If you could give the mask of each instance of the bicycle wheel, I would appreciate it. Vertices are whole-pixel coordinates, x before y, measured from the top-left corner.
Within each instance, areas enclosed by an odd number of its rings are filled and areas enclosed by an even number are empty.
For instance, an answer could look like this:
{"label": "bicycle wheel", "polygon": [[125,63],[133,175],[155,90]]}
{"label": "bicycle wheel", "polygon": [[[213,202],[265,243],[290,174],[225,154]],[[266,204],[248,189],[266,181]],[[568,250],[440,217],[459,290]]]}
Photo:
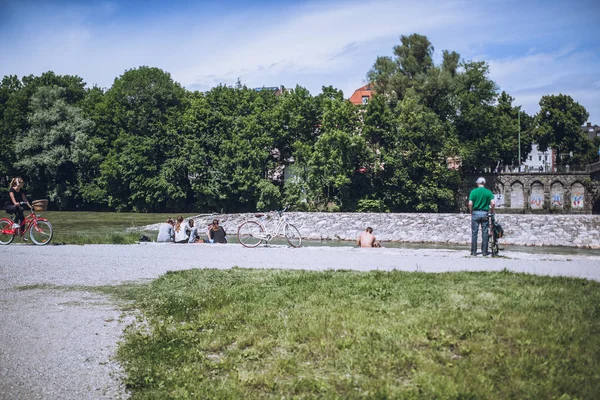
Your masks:
{"label": "bicycle wheel", "polygon": [[493,257],[497,257],[499,254],[499,244],[497,240],[497,238],[495,238],[493,242],[492,253],[492,255]]}
{"label": "bicycle wheel", "polygon": [[497,240],[494,236],[493,232],[489,232],[488,245],[488,251],[491,255],[492,257],[496,257],[498,254],[498,245]]}
{"label": "bicycle wheel", "polygon": [[299,231],[295,226],[291,224],[287,224],[284,229],[284,234],[287,240],[290,245],[291,246],[296,248],[301,246],[301,242],[302,240],[301,235]]}
{"label": "bicycle wheel", "polygon": [[252,248],[257,246],[261,244],[263,240],[262,238],[264,234],[264,228],[258,223],[254,221],[247,221],[239,226],[237,235],[239,243],[245,247]]}
{"label": "bicycle wheel", "polygon": [[53,230],[52,226],[49,222],[45,221],[38,221],[36,227],[35,225],[31,226],[29,232],[30,238],[33,243],[37,245],[44,245],[48,244],[51,240],[53,236]]}
{"label": "bicycle wheel", "polygon": [[11,233],[7,233],[5,232],[12,231],[11,228],[12,223],[8,220],[4,219],[5,220],[0,220],[0,244],[3,245],[7,245],[11,243],[14,239],[15,235]]}

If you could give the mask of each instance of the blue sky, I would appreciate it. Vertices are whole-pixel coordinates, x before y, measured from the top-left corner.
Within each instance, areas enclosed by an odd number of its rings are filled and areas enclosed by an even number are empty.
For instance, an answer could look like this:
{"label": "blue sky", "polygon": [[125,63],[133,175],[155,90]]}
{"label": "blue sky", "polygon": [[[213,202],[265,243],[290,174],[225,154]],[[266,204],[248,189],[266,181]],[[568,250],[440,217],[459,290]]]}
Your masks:
{"label": "blue sky", "polygon": [[490,66],[492,79],[530,114],[538,112],[541,95],[565,93],[587,108],[592,123],[600,125],[600,0],[553,1],[503,0],[394,1],[382,0],[346,1],[332,0],[310,1],[279,0],[206,2],[202,1],[133,1],[0,0],[0,76],[15,74],[20,77],[52,70],[56,73],[79,75],[89,84],[108,88],[125,70],[144,65],[159,67],[171,73],[174,79],[190,90],[206,90],[220,83],[233,84],[238,78],[249,87],[284,85],[288,87],[303,86],[316,95],[324,85],[332,85],[343,90],[346,97],[365,83],[366,74],[378,55],[390,55],[400,36],[418,33],[428,36],[435,48],[435,61],[440,62],[442,50],[455,50],[466,60],[486,60]]}

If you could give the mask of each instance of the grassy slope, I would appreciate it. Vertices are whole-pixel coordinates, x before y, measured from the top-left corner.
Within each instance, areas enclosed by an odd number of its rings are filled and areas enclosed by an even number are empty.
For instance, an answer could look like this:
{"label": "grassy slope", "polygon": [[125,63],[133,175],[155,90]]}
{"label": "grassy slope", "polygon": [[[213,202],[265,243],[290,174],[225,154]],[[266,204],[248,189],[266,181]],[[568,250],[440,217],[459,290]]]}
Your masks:
{"label": "grassy slope", "polygon": [[436,274],[396,272],[332,272],[234,270],[194,270],[170,273],[149,284],[103,289],[134,301],[148,323],[129,330],[119,352],[134,399],[149,398],[404,398],[441,399],[570,398],[593,399],[600,391],[600,284],[580,279],[541,277],[509,273],[458,273]]}
{"label": "grassy slope", "polygon": [[117,244],[138,242],[141,234],[146,234],[152,239],[156,239],[157,232],[127,232],[126,228],[143,226],[165,221],[169,217],[176,218],[174,214],[125,213],[107,212],[51,212],[47,211],[38,213],[52,223],[54,230],[53,244],[76,244],[109,243]]}

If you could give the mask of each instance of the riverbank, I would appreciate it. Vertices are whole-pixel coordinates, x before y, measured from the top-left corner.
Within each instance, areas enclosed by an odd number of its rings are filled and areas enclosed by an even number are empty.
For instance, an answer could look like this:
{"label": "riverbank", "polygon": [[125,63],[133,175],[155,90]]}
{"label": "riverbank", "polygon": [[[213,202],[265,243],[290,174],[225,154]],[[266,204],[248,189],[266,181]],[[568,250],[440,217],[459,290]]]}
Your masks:
{"label": "riverbank", "polygon": [[[326,240],[356,240],[357,236],[368,226],[372,227],[378,240],[403,243],[434,243],[469,244],[471,240],[470,215],[466,214],[380,213],[315,213],[289,212],[284,215],[300,230],[303,239]],[[600,249],[600,215],[508,214],[497,214],[497,220],[504,228],[503,244],[525,246],[564,246]],[[198,225],[204,227],[215,218],[219,219],[221,224],[231,236],[236,234],[238,226],[247,219],[256,219],[253,213],[231,214],[200,215],[193,217]],[[269,213],[262,220],[268,226],[274,226],[277,220],[276,213]],[[159,223],[143,227],[144,230],[158,230]]]}

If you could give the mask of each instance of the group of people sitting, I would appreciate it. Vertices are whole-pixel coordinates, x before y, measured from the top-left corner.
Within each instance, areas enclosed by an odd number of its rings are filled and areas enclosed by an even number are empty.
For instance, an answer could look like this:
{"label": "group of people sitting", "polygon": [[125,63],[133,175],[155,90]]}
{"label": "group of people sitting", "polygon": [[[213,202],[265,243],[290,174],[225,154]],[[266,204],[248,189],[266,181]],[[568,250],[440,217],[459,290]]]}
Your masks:
{"label": "group of people sitting", "polygon": [[158,242],[191,243],[219,243],[224,244],[228,242],[225,229],[219,225],[219,221],[215,219],[207,227],[206,234],[207,238],[203,239],[192,217],[185,222],[183,216],[178,216],[176,221],[170,218],[160,226],[157,241]]}
{"label": "group of people sitting", "polygon": [[[219,225],[219,220],[215,219],[207,226],[206,239],[201,238],[197,227],[192,217],[186,221],[182,216],[178,216],[176,221],[170,218],[160,226],[157,241],[158,242],[191,243],[219,243],[223,244],[228,243],[227,236],[225,229]],[[376,241],[376,237],[373,234],[373,228],[367,227],[365,231],[360,234],[357,240],[358,247],[381,247],[380,243]]]}

